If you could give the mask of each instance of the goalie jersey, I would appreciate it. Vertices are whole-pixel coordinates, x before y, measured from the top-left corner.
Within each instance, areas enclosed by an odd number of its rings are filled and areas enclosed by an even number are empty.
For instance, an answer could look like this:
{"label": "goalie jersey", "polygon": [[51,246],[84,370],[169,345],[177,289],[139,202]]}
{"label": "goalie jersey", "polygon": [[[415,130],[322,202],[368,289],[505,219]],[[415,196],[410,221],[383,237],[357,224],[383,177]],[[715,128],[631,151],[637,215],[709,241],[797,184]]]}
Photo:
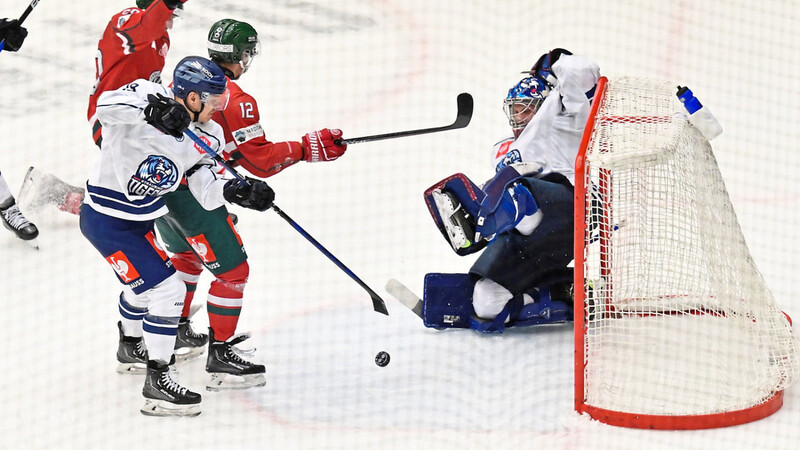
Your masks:
{"label": "goalie jersey", "polygon": [[[187,136],[176,138],[160,131],[144,121],[144,109],[148,106],[147,94],[160,94],[174,98],[171,89],[143,79],[139,79],[116,90],[103,93],[98,99],[97,116],[103,127],[103,147],[99,161],[93,169],[87,182],[85,203],[96,211],[113,217],[136,221],[152,220],[166,214],[168,210],[160,196],[177,189],[184,175],[193,195],[205,209],[212,210],[224,204],[223,187],[227,180],[222,177],[225,170]],[[222,150],[224,137],[221,127],[212,120],[204,124],[193,122],[188,127],[213,149],[218,152]]]}
{"label": "goalie jersey", "polygon": [[495,144],[492,150],[492,163],[497,172],[509,165],[523,163],[527,166],[536,168],[533,175],[542,176],[555,172],[564,175],[574,186],[574,164],[580,145],[585,125],[590,112],[591,98],[600,75],[597,64],[583,57],[575,55],[563,55],[551,68],[557,79],[557,84],[552,88],[534,116],[516,140],[511,135]]}

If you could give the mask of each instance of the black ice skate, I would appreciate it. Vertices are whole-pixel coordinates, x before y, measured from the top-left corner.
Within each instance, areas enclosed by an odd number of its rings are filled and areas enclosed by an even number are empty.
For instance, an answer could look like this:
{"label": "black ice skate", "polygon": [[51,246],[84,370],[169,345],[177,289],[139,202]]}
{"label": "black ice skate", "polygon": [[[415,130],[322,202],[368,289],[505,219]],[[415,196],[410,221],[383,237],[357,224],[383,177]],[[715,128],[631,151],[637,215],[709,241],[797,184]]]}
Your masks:
{"label": "black ice skate", "polygon": [[38,228],[23,215],[13,198],[11,204],[0,209],[0,218],[6,228],[15,233],[16,237],[29,242],[33,247],[38,248],[35,240],[39,233]]}
{"label": "black ice skate", "polygon": [[266,382],[264,374],[265,366],[245,360],[242,356],[251,353],[233,347],[248,338],[248,335],[242,335],[233,338],[228,341],[215,341],[213,330],[209,328],[209,352],[207,358],[206,370],[212,376],[206,388],[211,391],[242,389],[264,386]]}
{"label": "black ice skate", "polygon": [[119,334],[120,337],[117,354],[117,359],[119,363],[116,371],[121,374],[144,374],[147,370],[147,354],[144,343],[143,337],[130,337],[123,334],[121,322],[118,322]]}
{"label": "black ice skate", "polygon": [[453,249],[457,252],[461,249],[467,248],[474,244],[472,241],[475,234],[475,228],[474,219],[472,219],[453,194],[446,191],[436,190],[431,192],[435,204],[437,208],[447,234],[448,239]]}
{"label": "black ice skate", "polygon": [[182,318],[178,326],[175,347],[175,356],[178,362],[181,362],[193,359],[201,355],[205,351],[205,347],[208,341],[208,335],[201,333],[196,333],[191,326],[191,321],[187,318]]}
{"label": "black ice skate", "polygon": [[201,395],[191,391],[177,383],[172,377],[172,373],[169,369],[169,365],[155,360],[149,360],[147,364],[147,374],[142,393],[146,400],[144,405],[141,409],[142,414],[152,416],[196,416],[200,414]]}

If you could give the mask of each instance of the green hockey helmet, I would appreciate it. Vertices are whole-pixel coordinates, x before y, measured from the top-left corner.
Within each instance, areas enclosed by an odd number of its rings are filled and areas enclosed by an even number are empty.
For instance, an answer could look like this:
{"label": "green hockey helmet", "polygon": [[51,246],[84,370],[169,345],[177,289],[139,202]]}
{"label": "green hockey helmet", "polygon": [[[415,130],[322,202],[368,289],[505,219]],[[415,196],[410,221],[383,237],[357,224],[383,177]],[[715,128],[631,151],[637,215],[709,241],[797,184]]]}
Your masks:
{"label": "green hockey helmet", "polygon": [[254,58],[260,53],[260,44],[256,30],[247,23],[231,19],[222,19],[214,24],[209,31],[207,45],[209,57],[216,62],[240,64],[245,72]]}

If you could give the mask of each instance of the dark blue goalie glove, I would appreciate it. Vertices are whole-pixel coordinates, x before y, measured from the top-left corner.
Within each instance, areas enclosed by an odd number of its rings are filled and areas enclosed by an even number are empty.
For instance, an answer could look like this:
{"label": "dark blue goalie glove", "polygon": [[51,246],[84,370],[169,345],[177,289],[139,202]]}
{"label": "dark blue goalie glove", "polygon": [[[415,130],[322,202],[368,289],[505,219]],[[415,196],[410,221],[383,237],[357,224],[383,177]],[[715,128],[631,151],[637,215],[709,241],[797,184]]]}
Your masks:
{"label": "dark blue goalie glove", "polygon": [[515,183],[506,187],[499,199],[487,196],[481,204],[476,223],[476,242],[482,238],[490,239],[496,235],[513,229],[527,216],[535,214],[539,209],[537,204],[529,189],[520,183]]}
{"label": "dark blue goalie glove", "polygon": [[275,198],[275,194],[265,181],[247,177],[246,182],[236,179],[229,180],[225,185],[223,189],[223,195],[226,201],[236,204],[245,208],[261,211],[265,211],[271,207]]}
{"label": "dark blue goalie glove", "polygon": [[532,67],[530,74],[541,78],[547,82],[551,87],[556,85],[557,78],[552,71],[552,65],[563,55],[572,55],[572,52],[569,51],[562,48],[556,48],[547,53],[543,54]]}
{"label": "dark blue goalie glove", "polygon": [[12,20],[2,19],[0,22],[0,40],[4,40],[4,45],[3,50],[15,52],[21,47],[28,33],[26,29],[22,27],[17,19]]}

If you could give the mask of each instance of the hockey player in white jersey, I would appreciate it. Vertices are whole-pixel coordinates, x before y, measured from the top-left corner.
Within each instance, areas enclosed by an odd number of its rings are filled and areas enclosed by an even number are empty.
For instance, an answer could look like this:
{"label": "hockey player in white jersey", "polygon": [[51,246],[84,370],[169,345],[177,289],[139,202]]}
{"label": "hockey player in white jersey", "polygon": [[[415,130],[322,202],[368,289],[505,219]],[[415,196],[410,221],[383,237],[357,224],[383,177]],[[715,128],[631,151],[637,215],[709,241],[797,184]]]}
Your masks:
{"label": "hockey player in white jersey", "polygon": [[543,324],[569,320],[571,270],[566,267],[573,258],[573,199],[574,165],[599,74],[598,66],[593,62],[559,48],[542,55],[528,75],[509,90],[504,106],[513,133],[493,146],[491,160],[497,175],[480,188],[460,173],[439,182],[426,191],[426,199],[439,229],[460,256],[484,250],[467,274],[427,274],[425,282],[425,324],[432,327],[464,327],[486,332],[501,332],[506,326]]}
{"label": "hockey player in white jersey", "polygon": [[186,287],[177,276],[168,256],[157,241],[154,231],[154,220],[168,212],[161,196],[177,189],[184,175],[190,191],[204,208],[215,209],[227,202],[262,211],[272,204],[274,193],[262,180],[250,180],[246,183],[222,178],[223,171],[210,156],[182,133],[190,129],[215,150],[221,150],[224,145],[222,128],[210,119],[215,112],[224,108],[229,94],[225,75],[214,63],[202,57],[186,57],[175,66],[172,89],[142,79],[101,95],[98,101],[97,116],[103,127],[103,151],[86,184],[86,196],[80,212],[80,230],[113,268],[125,288],[119,299],[121,341],[117,356],[129,356],[132,362],[147,357],[147,374],[143,390],[146,402],[141,411],[147,415],[198,415],[201,396],[178,384],[172,377],[169,366],[174,360],[173,350]]}

